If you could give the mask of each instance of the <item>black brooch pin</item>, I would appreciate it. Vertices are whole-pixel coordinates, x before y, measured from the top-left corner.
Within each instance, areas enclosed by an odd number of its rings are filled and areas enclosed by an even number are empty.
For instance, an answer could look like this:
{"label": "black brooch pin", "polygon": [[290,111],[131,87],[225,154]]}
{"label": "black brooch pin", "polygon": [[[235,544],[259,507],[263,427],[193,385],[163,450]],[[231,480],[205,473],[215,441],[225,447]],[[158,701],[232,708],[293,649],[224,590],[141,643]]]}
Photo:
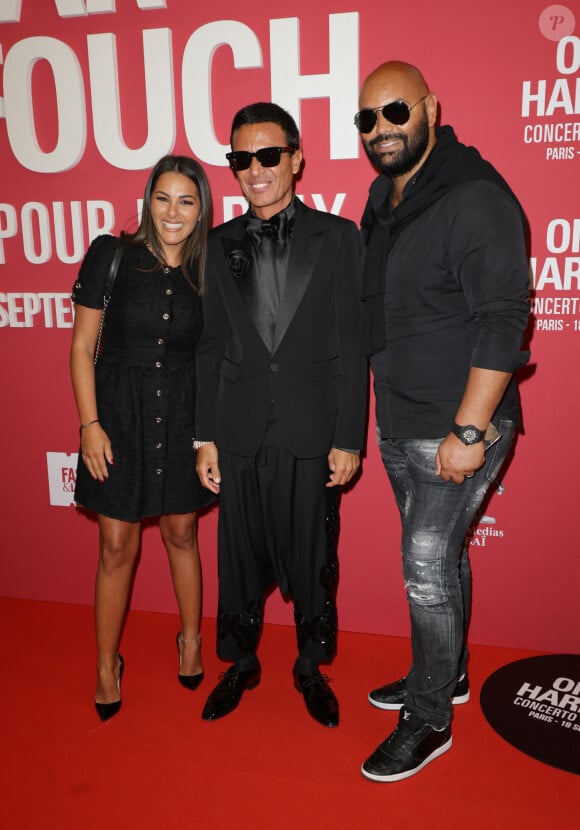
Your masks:
{"label": "black brooch pin", "polygon": [[244,277],[248,270],[250,259],[244,251],[240,250],[234,250],[229,253],[228,257],[229,263],[233,276],[238,279]]}

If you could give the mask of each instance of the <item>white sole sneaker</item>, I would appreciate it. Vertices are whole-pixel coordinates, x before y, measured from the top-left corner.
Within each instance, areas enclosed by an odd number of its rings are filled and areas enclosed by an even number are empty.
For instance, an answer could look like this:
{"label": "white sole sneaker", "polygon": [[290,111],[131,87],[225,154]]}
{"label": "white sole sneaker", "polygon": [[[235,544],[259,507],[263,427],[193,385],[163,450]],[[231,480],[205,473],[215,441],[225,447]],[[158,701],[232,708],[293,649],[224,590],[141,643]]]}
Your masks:
{"label": "white sole sneaker", "polygon": [[387,783],[395,782],[409,778],[421,771],[429,763],[442,755],[450,749],[452,745],[452,736],[448,741],[435,750],[416,767],[410,770],[390,775],[379,775],[368,772],[364,768],[364,763],[361,767],[362,774],[367,778],[376,782]]}

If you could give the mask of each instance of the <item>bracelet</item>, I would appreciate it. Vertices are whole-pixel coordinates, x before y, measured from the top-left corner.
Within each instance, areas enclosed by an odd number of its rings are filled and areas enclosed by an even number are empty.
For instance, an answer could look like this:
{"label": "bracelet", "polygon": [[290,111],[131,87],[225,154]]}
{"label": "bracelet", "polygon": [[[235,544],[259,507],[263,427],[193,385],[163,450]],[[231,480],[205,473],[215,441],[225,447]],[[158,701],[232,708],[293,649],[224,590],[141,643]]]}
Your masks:
{"label": "bracelet", "polygon": [[81,431],[86,428],[92,425],[92,424],[99,423],[99,419],[94,419],[84,424],[80,424],[80,429]]}
{"label": "bracelet", "polygon": [[199,450],[201,447],[214,442],[210,441],[204,441],[193,439],[192,442],[192,449],[195,451]]}

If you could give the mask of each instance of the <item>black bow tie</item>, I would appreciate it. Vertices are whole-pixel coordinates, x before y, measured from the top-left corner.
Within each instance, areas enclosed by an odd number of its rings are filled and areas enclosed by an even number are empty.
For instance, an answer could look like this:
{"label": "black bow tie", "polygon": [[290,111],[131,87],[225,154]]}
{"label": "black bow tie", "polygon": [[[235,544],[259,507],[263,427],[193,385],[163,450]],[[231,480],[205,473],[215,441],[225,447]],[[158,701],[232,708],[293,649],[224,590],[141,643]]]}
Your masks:
{"label": "black bow tie", "polygon": [[259,249],[263,235],[270,236],[280,245],[285,245],[290,237],[293,223],[289,219],[288,212],[284,211],[275,215],[268,220],[263,220],[254,216],[249,216],[247,222],[247,233]]}

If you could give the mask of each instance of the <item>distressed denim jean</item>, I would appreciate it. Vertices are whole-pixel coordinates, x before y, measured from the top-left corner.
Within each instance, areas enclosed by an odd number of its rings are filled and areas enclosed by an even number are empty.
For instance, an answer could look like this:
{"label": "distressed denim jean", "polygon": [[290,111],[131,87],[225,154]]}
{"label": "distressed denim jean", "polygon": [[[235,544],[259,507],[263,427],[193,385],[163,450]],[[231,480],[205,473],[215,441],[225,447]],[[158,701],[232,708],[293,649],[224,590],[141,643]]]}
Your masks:
{"label": "distressed denim jean", "polygon": [[441,439],[381,439],[379,433],[379,447],[401,517],[402,527],[401,548],[404,578],[411,620],[412,665],[407,678],[407,708],[437,729],[447,726],[452,716],[451,698],[458,677],[466,672],[467,652],[465,645],[466,626],[469,619],[471,598],[471,574],[465,538],[488,489],[497,476],[513,442],[515,426],[511,420],[502,420],[495,424],[503,436],[487,451],[484,465],[460,485],[442,480],[435,472],[435,458]]}

